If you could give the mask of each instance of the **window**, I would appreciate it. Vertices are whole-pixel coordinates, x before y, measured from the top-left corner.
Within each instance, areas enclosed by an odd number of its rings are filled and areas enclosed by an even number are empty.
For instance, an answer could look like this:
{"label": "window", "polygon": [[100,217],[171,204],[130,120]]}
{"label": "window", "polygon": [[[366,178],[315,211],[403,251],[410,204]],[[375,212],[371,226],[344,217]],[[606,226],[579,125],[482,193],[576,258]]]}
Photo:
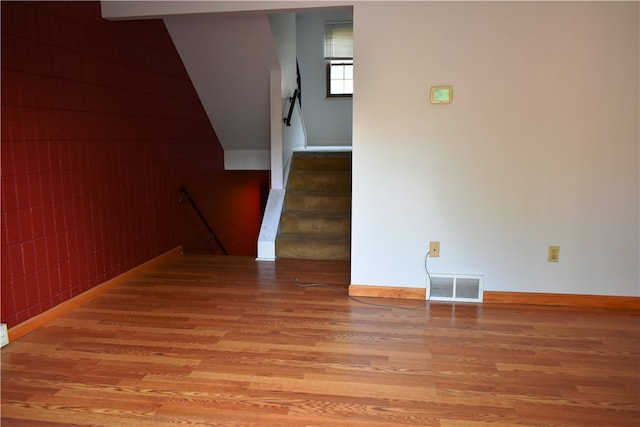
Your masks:
{"label": "window", "polygon": [[326,87],[327,97],[351,97],[353,93],[353,27],[352,22],[338,22],[325,24],[325,50],[326,72]]}

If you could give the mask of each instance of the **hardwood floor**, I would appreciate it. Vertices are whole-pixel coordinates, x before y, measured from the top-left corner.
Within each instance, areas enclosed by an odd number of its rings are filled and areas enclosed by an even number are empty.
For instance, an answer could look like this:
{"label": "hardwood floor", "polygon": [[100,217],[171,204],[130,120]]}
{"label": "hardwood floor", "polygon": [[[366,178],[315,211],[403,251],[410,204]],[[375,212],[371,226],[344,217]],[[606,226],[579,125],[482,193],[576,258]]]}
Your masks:
{"label": "hardwood floor", "polygon": [[[640,426],[640,314],[632,312],[534,306],[422,304],[414,300],[365,299],[374,303],[395,306],[368,305],[346,296],[350,266],[344,262],[293,261],[257,262],[249,258],[183,255],[112,289],[2,349],[2,426],[154,426],[187,425],[210,426],[496,426]],[[296,287],[296,277],[299,284],[325,283],[333,287]]]}

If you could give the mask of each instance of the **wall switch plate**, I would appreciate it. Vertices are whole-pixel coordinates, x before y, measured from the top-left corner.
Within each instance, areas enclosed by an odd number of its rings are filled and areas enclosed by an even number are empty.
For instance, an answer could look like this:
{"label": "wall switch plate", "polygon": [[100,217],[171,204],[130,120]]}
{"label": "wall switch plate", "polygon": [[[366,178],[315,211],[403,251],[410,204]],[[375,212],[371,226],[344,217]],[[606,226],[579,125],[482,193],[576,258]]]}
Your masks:
{"label": "wall switch plate", "polygon": [[0,347],[2,347],[8,344],[9,343],[9,339],[7,327],[7,324],[2,323],[1,325],[0,323]]}
{"label": "wall switch plate", "polygon": [[439,257],[440,255],[440,242],[438,241],[430,241],[429,246],[429,256],[432,257]]}
{"label": "wall switch plate", "polygon": [[549,246],[548,251],[548,262],[559,262],[559,257],[560,247],[558,246]]}

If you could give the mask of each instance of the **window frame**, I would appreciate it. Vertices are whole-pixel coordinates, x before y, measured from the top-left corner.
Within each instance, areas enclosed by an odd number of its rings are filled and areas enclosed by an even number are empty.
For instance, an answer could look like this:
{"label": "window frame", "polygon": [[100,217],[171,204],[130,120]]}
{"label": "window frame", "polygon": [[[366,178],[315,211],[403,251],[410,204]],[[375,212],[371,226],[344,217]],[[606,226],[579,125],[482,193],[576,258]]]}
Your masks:
{"label": "window frame", "polygon": [[[327,98],[353,98],[353,91],[350,93],[331,93],[331,73],[332,61],[337,62],[345,62],[348,64],[340,64],[343,65],[351,65],[353,68],[353,59],[326,59],[326,94]],[[341,79],[344,81],[345,79]]]}
{"label": "window frame", "polygon": [[[353,21],[344,21],[342,22],[325,22],[324,48],[325,70],[325,92],[327,98],[353,98],[353,68],[354,64],[353,57]],[[352,70],[351,81],[351,93],[332,93],[331,81],[347,81],[350,79],[344,79],[344,73],[342,79],[332,79],[332,69],[336,66],[351,66]]]}

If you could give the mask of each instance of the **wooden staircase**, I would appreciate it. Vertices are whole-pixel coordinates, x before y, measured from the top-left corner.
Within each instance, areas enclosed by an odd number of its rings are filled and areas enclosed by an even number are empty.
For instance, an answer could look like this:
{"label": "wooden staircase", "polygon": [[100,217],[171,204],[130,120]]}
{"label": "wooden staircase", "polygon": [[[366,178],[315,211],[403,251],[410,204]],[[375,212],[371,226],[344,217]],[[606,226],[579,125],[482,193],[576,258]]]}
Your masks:
{"label": "wooden staircase", "polygon": [[300,152],[293,155],[278,235],[276,239],[276,257],[281,258],[337,260],[350,260],[351,202],[351,152]]}

